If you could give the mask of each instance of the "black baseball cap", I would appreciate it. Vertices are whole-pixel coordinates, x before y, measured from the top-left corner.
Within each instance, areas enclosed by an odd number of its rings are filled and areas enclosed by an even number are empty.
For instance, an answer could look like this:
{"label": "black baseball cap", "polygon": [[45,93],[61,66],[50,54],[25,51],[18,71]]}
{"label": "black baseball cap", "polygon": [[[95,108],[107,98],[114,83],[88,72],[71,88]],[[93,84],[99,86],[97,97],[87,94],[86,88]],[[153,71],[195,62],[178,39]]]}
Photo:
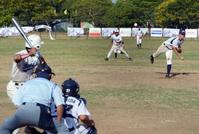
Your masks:
{"label": "black baseball cap", "polygon": [[184,29],[182,29],[178,32],[180,33],[178,34],[185,35],[185,33],[186,33]]}

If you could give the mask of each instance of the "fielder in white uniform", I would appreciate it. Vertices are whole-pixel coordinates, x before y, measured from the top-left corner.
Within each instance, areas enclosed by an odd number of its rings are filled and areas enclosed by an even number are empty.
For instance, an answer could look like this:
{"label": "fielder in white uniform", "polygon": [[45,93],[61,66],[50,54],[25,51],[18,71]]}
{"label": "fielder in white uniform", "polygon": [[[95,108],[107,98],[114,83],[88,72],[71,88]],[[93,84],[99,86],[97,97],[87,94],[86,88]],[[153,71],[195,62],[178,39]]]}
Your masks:
{"label": "fielder in white uniform", "polygon": [[113,52],[115,53],[119,53],[120,55],[121,52],[125,54],[126,57],[130,60],[132,60],[131,56],[130,58],[128,54],[124,49],[124,43],[122,39],[121,35],[119,35],[119,30],[116,30],[112,36],[111,35],[112,42],[111,46],[112,44],[112,46],[109,52],[108,53],[106,58],[104,59],[107,61],[108,61],[110,57]]}
{"label": "fielder in white uniform", "polygon": [[[86,106],[86,101],[84,98],[80,98],[80,95],[78,94],[79,90],[79,84],[74,80],[70,78],[70,79],[65,80],[62,85],[62,91],[64,95],[65,108],[63,118],[64,116],[65,124],[68,129],[68,133],[66,134],[97,134],[97,130],[96,130],[94,121],[91,118],[91,116]],[[51,107],[51,112],[53,117],[57,117],[57,114],[55,110],[55,106],[53,103]],[[55,119],[54,121],[56,121]]]}
{"label": "fielder in white uniform", "polygon": [[32,72],[35,66],[36,66],[42,62],[44,62],[43,58],[40,53],[39,50],[41,47],[42,42],[39,36],[34,34],[28,37],[30,40],[32,44],[32,48],[26,43],[25,42],[26,50],[18,51],[14,57],[14,59],[11,74],[11,79],[7,85],[7,94],[11,100],[16,93],[16,91],[21,85],[22,87],[23,83],[31,78]]}
{"label": "fielder in white uniform", "polygon": [[138,48],[141,48],[142,44],[142,41],[143,33],[140,28],[139,28],[136,34],[136,43]]}
{"label": "fielder in white uniform", "polygon": [[161,44],[161,45],[157,50],[157,51],[150,56],[151,63],[153,64],[154,62],[154,58],[158,57],[160,54],[165,53],[167,62],[167,72],[165,77],[168,78],[172,77],[171,72],[172,66],[173,50],[177,56],[182,60],[184,60],[184,59],[181,55],[182,50],[181,45],[183,44],[185,36],[185,32],[184,30],[180,30],[179,35],[176,37],[172,37],[167,40]]}

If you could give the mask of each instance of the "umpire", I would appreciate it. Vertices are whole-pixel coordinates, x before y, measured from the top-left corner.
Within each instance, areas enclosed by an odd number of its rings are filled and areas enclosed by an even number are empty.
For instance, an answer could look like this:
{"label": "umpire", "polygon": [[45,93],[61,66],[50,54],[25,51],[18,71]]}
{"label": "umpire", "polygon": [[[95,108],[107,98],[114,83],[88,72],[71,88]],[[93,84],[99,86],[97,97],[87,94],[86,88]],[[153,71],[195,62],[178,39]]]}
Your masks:
{"label": "umpire", "polygon": [[[0,134],[12,134],[13,131],[18,128],[28,125],[33,126],[50,131],[50,132],[57,133],[64,131],[62,125],[63,105],[64,103],[62,97],[61,89],[54,83],[49,80],[51,80],[51,76],[54,74],[51,69],[47,64],[40,64],[35,70],[35,78],[26,82],[17,92],[17,94],[13,97],[12,101],[17,107],[17,109],[15,113],[10,117],[6,119],[0,127]],[[53,123],[49,108],[52,101],[54,101],[57,107],[57,114],[58,114],[57,118],[58,124],[56,124],[56,128],[55,130],[55,125]]]}

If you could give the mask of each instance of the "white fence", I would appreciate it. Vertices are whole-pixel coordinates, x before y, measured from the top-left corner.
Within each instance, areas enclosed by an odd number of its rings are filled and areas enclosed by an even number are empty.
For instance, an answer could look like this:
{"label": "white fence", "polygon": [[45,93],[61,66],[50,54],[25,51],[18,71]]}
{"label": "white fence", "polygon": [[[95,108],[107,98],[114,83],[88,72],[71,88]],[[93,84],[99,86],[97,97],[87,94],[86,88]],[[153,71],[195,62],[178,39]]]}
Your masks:
{"label": "white fence", "polygon": [[[76,27],[69,27],[68,30],[67,35],[73,37],[82,36],[86,35],[90,37],[110,37],[114,30],[118,29],[120,32],[121,36],[126,37],[133,37],[136,35],[138,28],[91,28],[86,30],[89,32],[85,32],[85,29]],[[141,28],[141,30],[145,35],[150,33],[150,36],[153,37],[171,37],[179,34],[179,29],[165,28],[151,28],[149,33],[149,31],[148,28]],[[3,36],[3,37],[10,36],[16,36],[20,35],[16,28],[14,27],[3,27],[5,28],[0,28],[0,37]],[[199,38],[199,29],[186,29],[186,38]],[[22,27],[26,34],[34,30],[34,27]]]}

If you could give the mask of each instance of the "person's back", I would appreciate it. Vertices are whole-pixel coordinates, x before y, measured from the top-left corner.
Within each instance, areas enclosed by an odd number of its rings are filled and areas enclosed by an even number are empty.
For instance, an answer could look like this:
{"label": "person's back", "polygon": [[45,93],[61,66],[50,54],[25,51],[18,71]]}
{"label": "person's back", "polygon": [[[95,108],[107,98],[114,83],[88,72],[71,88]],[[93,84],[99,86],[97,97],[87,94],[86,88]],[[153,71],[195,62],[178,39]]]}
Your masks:
{"label": "person's back", "polygon": [[74,129],[72,128],[78,129],[76,128],[79,124],[79,116],[81,115],[85,115],[90,116],[90,113],[89,113],[83,100],[80,97],[79,99],[75,97],[69,96],[67,97],[65,97],[65,102],[64,117],[67,125],[69,129]]}
{"label": "person's back", "polygon": [[171,49],[171,46],[176,47],[178,47],[183,44],[184,40],[185,39],[181,40],[180,40],[178,36],[174,37],[172,37],[168,39],[164,42],[165,45]]}
{"label": "person's back", "polygon": [[[19,89],[19,91],[16,96],[13,97],[13,102],[15,105],[19,105],[23,103],[24,102],[29,103],[27,102],[34,103],[32,102],[39,103],[40,103],[49,107],[52,100],[52,97],[51,97],[54,91],[52,90],[58,90],[55,88],[57,88],[56,84],[44,78],[43,78],[37,77],[39,78],[35,78],[26,82],[25,82],[23,87]],[[20,97],[20,101],[19,99]]]}
{"label": "person's back", "polygon": [[[79,90],[79,85],[77,82],[70,78],[71,79],[65,80],[62,84],[62,89],[64,100],[64,112],[63,117],[65,121],[65,124],[68,129],[68,133],[71,134],[87,134],[89,131],[89,134],[96,134],[97,132],[94,121],[91,118],[91,116],[86,106],[86,101],[84,98],[80,98],[80,95],[78,94]],[[56,108],[54,104],[52,104],[51,107],[51,113],[53,118],[57,117],[57,114],[55,108]],[[55,122],[57,121],[55,120],[54,120]]]}

